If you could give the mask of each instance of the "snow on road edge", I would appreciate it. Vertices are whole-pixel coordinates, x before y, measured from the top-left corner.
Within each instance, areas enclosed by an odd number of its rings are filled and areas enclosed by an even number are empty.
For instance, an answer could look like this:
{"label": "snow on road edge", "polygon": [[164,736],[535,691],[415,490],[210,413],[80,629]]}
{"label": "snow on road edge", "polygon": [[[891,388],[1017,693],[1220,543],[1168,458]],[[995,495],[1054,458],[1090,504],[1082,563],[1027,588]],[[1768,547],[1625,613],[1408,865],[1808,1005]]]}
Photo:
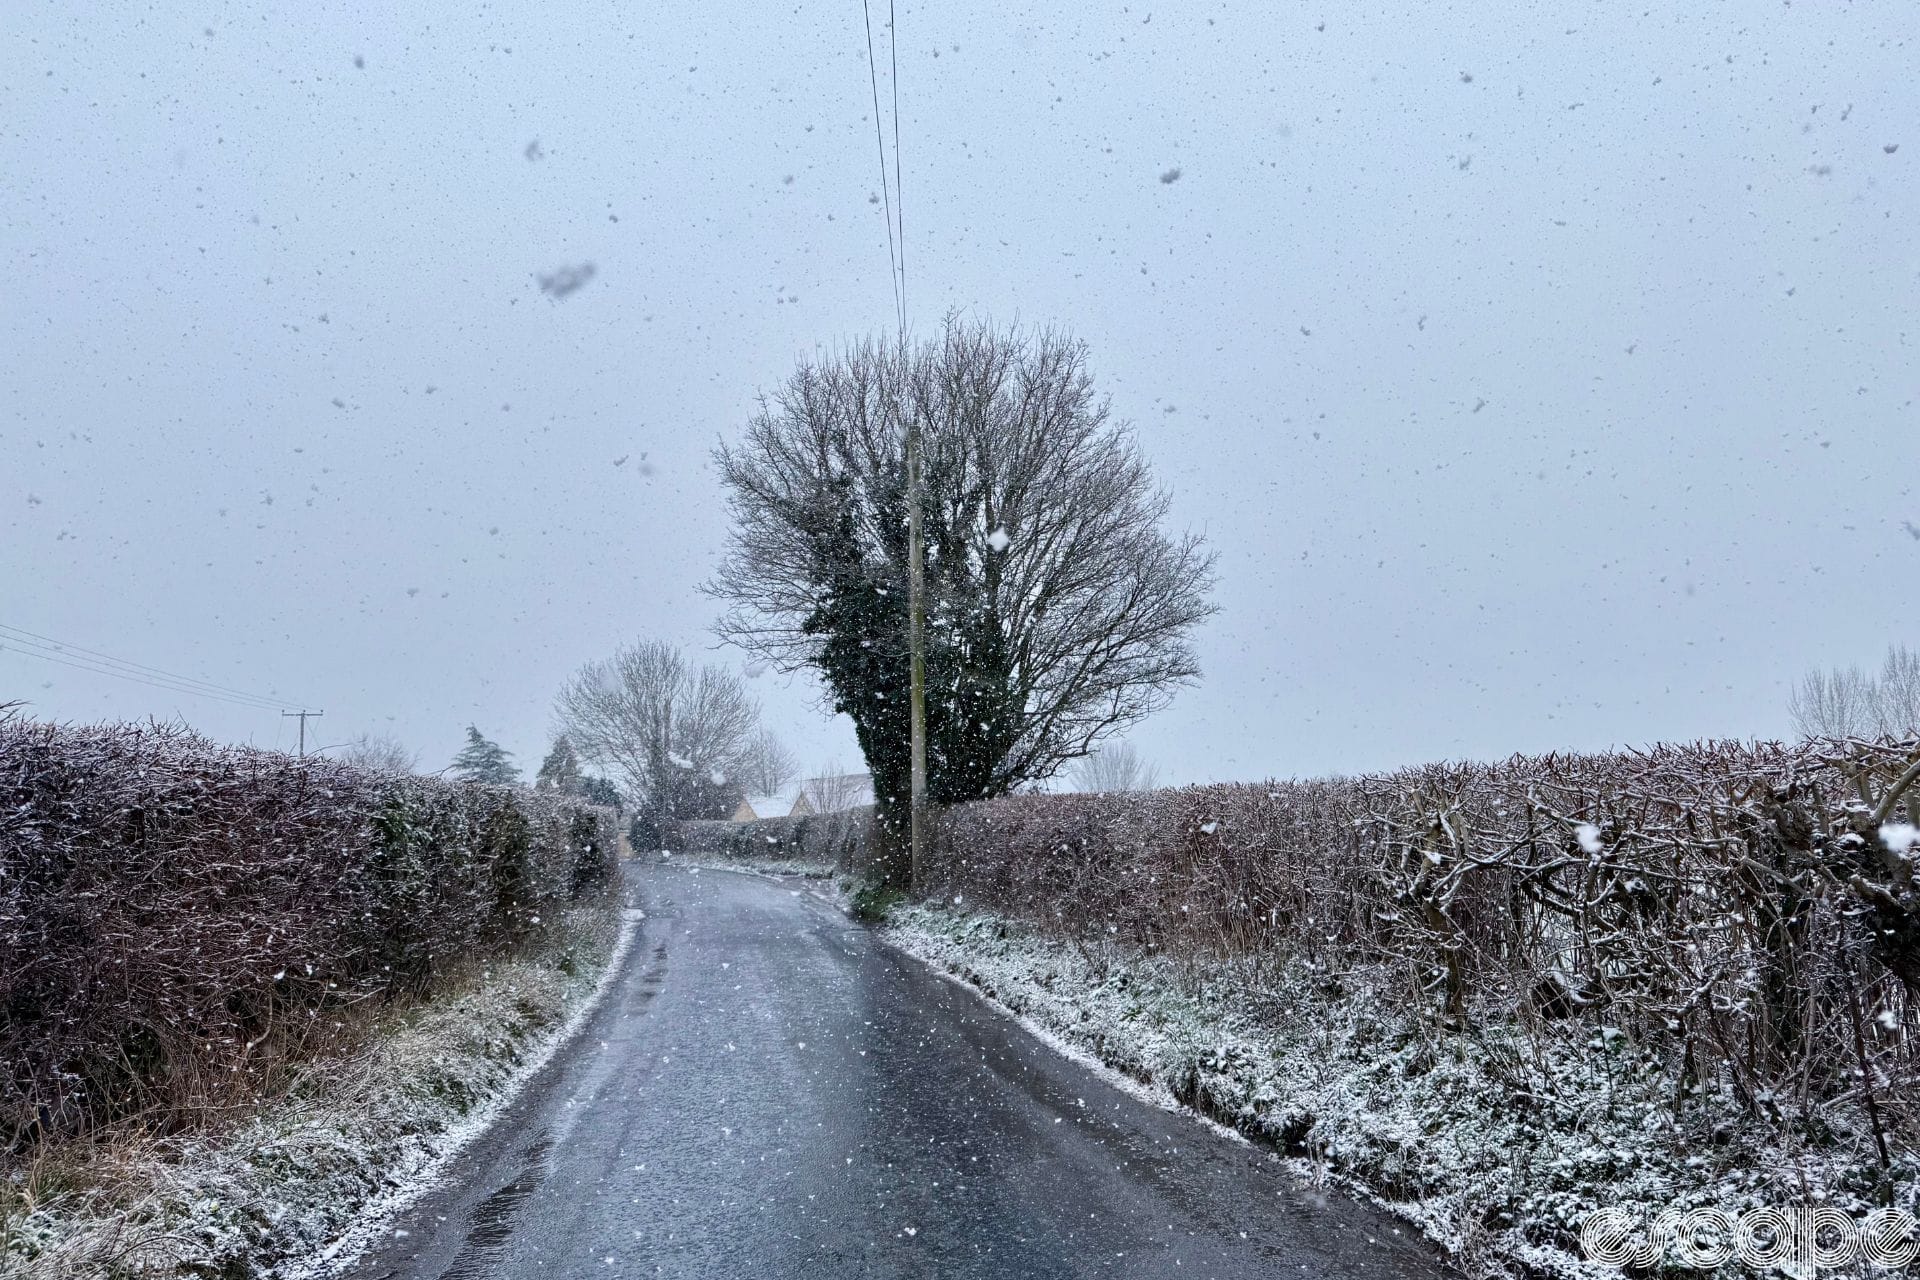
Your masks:
{"label": "snow on road edge", "polygon": [[[1494,1240],[1463,1226],[1455,1195],[1395,1199],[1350,1168],[1372,1137],[1355,1138],[1353,1130],[1398,1128],[1398,1117],[1368,1113],[1361,1083],[1328,1060],[1322,1080],[1286,1079],[1285,1055],[1257,1023],[1238,1014],[1232,985],[1188,992],[1150,962],[1120,960],[1101,972],[1065,945],[990,914],[921,903],[894,907],[880,933],[886,942],[985,999],[1050,1048],[1142,1101],[1191,1117],[1219,1134],[1247,1144],[1248,1134],[1215,1117],[1229,1116],[1270,1141],[1287,1129],[1286,1113],[1302,1103],[1324,1112],[1316,1128],[1311,1157],[1275,1154],[1295,1176],[1313,1185],[1335,1187],[1401,1218],[1475,1276],[1541,1275],[1584,1280],[1617,1274],[1553,1248],[1530,1244],[1507,1231]],[[1321,1128],[1346,1130],[1339,1138]],[[1213,1114],[1191,1103],[1202,1099]]]}
{"label": "snow on road edge", "polygon": [[1100,1079],[1109,1086],[1141,1102],[1197,1122],[1223,1138],[1241,1146],[1252,1146],[1246,1135],[1179,1101],[1163,1081],[1155,1078],[1144,1081],[1118,1069],[1109,1062],[996,995],[1006,988],[983,985],[981,975],[964,965],[955,968],[950,955],[929,944],[933,939],[927,934],[909,927],[890,925],[881,930],[882,940],[926,966],[929,972],[980,999],[1000,1015],[1008,1018],[1054,1053]]}
{"label": "snow on road edge", "polygon": [[400,1182],[367,1202],[336,1240],[312,1256],[283,1264],[272,1272],[283,1280],[313,1280],[342,1273],[385,1233],[394,1218],[439,1184],[450,1165],[464,1149],[492,1126],[561,1049],[570,1043],[596,1010],[622,969],[645,912],[636,908],[623,909],[619,935],[594,986],[546,1041],[523,1059],[499,1091],[421,1149],[419,1163],[411,1169],[394,1171]]}

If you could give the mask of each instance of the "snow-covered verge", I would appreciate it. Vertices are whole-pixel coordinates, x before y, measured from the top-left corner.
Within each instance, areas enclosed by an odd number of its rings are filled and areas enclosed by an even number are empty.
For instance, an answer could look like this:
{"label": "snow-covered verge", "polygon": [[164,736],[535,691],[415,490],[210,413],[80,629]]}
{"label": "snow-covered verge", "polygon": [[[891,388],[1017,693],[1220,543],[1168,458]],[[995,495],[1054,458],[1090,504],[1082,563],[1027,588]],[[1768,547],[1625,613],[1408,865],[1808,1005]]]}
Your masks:
{"label": "snow-covered verge", "polygon": [[434,999],[391,1015],[349,1056],[306,1064],[288,1094],[224,1131],[160,1139],[125,1133],[101,1142],[57,1144],[0,1185],[0,1277],[57,1280],[130,1277],[313,1277],[341,1267],[377,1237],[391,1217],[428,1186],[460,1147],[483,1129],[580,1025],[618,969],[633,932],[610,906],[576,909],[548,946],[449,980]]}
{"label": "snow-covered verge", "polygon": [[[1085,1052],[1170,1101],[1288,1152],[1306,1175],[1345,1187],[1412,1221],[1472,1275],[1586,1277],[1620,1274],[1580,1260],[1575,1232],[1588,1210],[1609,1205],[1643,1213],[1708,1205],[1730,1212],[1813,1199],[1861,1216],[1878,1206],[1862,1118],[1829,1109],[1813,1123],[1760,1123],[1725,1096],[1676,1097],[1662,1064],[1613,1028],[1486,1026],[1470,1032],[1443,1032],[1390,1013],[1369,987],[1386,975],[1328,972],[1297,963],[1169,959],[1117,944],[1084,944],[1050,937],[1001,916],[917,903],[892,908],[884,934],[893,945],[974,986],[1054,1043]],[[1920,1158],[1906,1148],[1895,1155],[1901,1207],[1920,1213]]]}

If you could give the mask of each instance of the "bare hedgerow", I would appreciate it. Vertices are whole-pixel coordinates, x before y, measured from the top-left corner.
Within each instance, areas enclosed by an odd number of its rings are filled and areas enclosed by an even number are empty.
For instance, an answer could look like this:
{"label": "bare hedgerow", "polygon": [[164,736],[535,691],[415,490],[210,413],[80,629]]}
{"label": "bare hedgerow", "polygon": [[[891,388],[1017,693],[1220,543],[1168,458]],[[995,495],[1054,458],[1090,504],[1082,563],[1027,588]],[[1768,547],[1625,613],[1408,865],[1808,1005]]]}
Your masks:
{"label": "bare hedgerow", "polygon": [[443,968],[541,943],[569,905],[606,900],[616,877],[617,831],[612,812],[553,795],[359,769],[328,760],[225,747],[168,726],[55,726],[0,716],[0,1152],[137,1115],[164,1132],[243,1112],[274,1091],[293,1066],[321,1051],[357,1005],[399,1000],[422,991]]}
{"label": "bare hedgerow", "polygon": [[1443,1035],[1495,1024],[1535,1028],[1541,1035],[1628,1035],[1665,1065],[1676,1115],[1709,1093],[1775,1122],[1816,1130],[1829,1103],[1847,1103],[1886,1181],[1888,1143],[1920,1123],[1920,842],[1920,739],[1751,745],[1707,743],[1607,755],[1517,756],[1499,764],[1442,764],[1353,779],[1201,787],[1120,795],[1025,795],[952,807],[941,814],[927,893],[1025,919],[1090,951],[1113,941],[1179,960],[1294,961]]}

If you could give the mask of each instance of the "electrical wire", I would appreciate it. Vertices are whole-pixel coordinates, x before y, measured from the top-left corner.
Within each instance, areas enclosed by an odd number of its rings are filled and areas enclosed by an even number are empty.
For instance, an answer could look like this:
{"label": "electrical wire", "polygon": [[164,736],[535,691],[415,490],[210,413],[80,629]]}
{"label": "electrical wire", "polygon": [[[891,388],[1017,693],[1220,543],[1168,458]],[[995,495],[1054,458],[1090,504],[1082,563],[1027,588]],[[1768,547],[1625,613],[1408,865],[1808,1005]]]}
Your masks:
{"label": "electrical wire", "polygon": [[[903,334],[905,326],[904,278],[895,249],[895,224],[892,185],[888,180],[884,135],[881,123],[871,23],[870,0],[862,0],[863,16],[865,23],[877,151],[879,158],[884,210],[887,228],[890,280],[895,298],[897,323]],[[897,86],[895,87],[896,115],[895,121],[897,157]]]}
{"label": "electrical wire", "polygon": [[185,693],[263,710],[276,710],[288,704],[278,699],[202,680],[131,661],[0,622],[0,649],[93,673],[109,675],[172,692]]}
{"label": "electrical wire", "polygon": [[895,16],[895,0],[889,0],[889,35],[893,108],[894,150],[894,218],[898,225],[900,340],[904,348],[907,310],[907,264],[904,229],[904,196],[901,184],[901,166],[899,88],[897,49],[897,22]]}
{"label": "electrical wire", "polygon": [[125,659],[8,624],[0,623],[0,640],[10,640],[30,650],[44,650],[71,659],[133,674],[142,677],[153,677],[172,685],[274,706],[284,705],[282,699],[208,681]]}
{"label": "electrical wire", "polygon": [[231,698],[196,689],[149,680],[110,668],[96,667],[19,647],[17,641],[0,646],[0,653],[9,653],[55,663],[78,670],[117,677],[165,691],[221,701],[254,710],[264,711],[278,709],[283,703],[260,703]]}

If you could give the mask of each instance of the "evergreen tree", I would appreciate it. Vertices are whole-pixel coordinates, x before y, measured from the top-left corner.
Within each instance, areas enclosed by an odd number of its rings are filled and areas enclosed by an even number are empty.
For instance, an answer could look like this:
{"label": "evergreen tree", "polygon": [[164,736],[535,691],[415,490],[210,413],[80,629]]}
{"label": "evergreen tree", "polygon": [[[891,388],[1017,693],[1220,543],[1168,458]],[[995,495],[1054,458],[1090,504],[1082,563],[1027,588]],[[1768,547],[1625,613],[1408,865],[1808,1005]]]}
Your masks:
{"label": "evergreen tree", "polygon": [[584,775],[579,780],[576,793],[584,799],[592,803],[612,808],[617,811],[624,809],[624,800],[614,783],[610,780],[603,777]]}
{"label": "evergreen tree", "polygon": [[457,778],[468,781],[498,785],[515,785],[520,779],[519,771],[511,762],[511,753],[482,735],[474,725],[468,725],[468,743],[455,758],[449,770]]}
{"label": "evergreen tree", "polygon": [[537,791],[556,791],[564,795],[579,794],[582,776],[577,755],[568,737],[563,733],[554,739],[551,749],[539,768],[534,785]]}

